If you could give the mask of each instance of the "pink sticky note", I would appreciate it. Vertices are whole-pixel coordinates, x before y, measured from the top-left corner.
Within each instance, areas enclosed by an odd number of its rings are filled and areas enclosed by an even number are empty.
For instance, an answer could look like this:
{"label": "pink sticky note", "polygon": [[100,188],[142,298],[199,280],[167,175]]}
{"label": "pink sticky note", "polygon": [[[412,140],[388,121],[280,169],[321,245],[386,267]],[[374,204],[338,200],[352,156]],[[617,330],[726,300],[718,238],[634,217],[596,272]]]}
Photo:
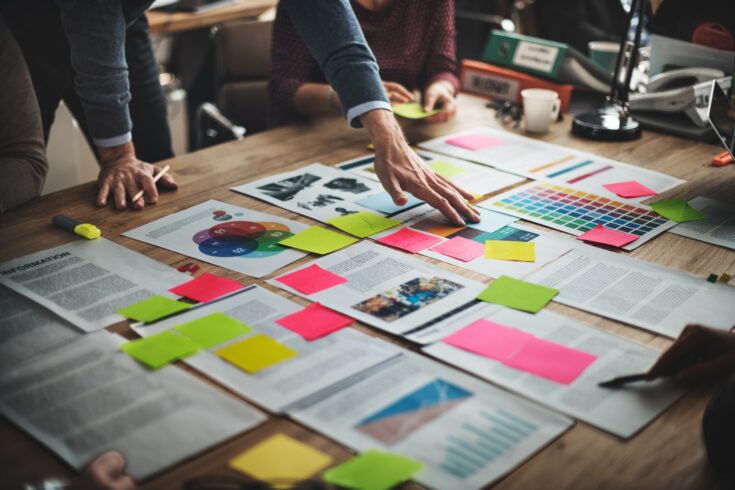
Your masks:
{"label": "pink sticky note", "polygon": [[282,318],[276,321],[280,325],[300,335],[308,341],[312,341],[330,334],[354,323],[354,319],[340,314],[317,303],[314,303],[300,311]]}
{"label": "pink sticky note", "polygon": [[448,139],[444,142],[448,144],[475,151],[490,147],[499,145],[503,143],[503,141],[495,138],[479,134],[461,136]]}
{"label": "pink sticky note", "polygon": [[484,244],[479,243],[463,237],[455,237],[431,248],[430,250],[465,262],[469,262],[483,255],[484,255]]}
{"label": "pink sticky note", "polygon": [[621,182],[608,184],[604,184],[603,187],[623,198],[633,198],[657,195],[657,192],[636,181],[625,181]]}
{"label": "pink sticky note", "polygon": [[467,351],[500,361],[504,361],[521,349],[526,342],[533,341],[535,337],[522,331],[507,326],[483,319],[474,322],[444,339],[443,342]]}
{"label": "pink sticky note", "polygon": [[303,269],[276,278],[276,281],[295,289],[304,294],[310,295],[349,281],[347,279],[324,269],[315,264]]}
{"label": "pink sticky note", "polygon": [[171,293],[191,299],[200,302],[207,302],[213,300],[226,294],[243,288],[244,286],[236,281],[209,273],[205,273],[192,280],[170,289]]}
{"label": "pink sticky note", "polygon": [[507,366],[539,376],[561,384],[570,384],[591,364],[596,360],[596,356],[582,351],[540,339],[535,338],[525,344],[514,354],[504,362]]}
{"label": "pink sticky note", "polygon": [[594,228],[577,237],[578,240],[598,243],[610,245],[617,247],[622,247],[638,239],[637,235],[627,233],[606,228],[602,225],[599,225]]}
{"label": "pink sticky note", "polygon": [[442,238],[415,231],[408,228],[402,228],[401,230],[376,240],[377,242],[413,253],[416,253],[440,242]]}

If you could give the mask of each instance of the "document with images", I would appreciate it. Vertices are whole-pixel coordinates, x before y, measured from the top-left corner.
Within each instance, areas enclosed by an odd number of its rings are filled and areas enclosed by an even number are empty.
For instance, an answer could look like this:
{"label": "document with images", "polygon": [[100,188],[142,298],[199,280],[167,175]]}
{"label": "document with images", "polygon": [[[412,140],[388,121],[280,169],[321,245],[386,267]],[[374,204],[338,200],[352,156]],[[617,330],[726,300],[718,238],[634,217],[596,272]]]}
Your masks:
{"label": "document with images", "polygon": [[201,451],[251,428],[265,420],[264,416],[253,408],[176,367],[170,366],[154,372],[149,371],[120,351],[121,338],[107,332],[97,332],[28,360],[0,373],[0,412],[6,417],[45,445],[78,471],[100,454],[109,450],[117,450],[126,457],[126,472],[136,480],[143,479]]}
{"label": "document with images", "polygon": [[[538,338],[596,356],[595,360],[568,385],[541,376],[511,367],[498,360],[441,341],[424,348],[424,352],[505,388],[623,438],[629,438],[642,429],[683,395],[687,390],[668,381],[657,380],[653,382],[632,384],[624,389],[600,388],[597,383],[620,376],[646,372],[659,356],[659,352],[629,340],[605,332],[547,310],[531,315],[511,309],[501,309],[481,318],[532,335]],[[506,341],[513,341],[496,335],[476,342],[492,342],[495,348]],[[547,361],[566,362],[561,357]],[[473,338],[469,337],[465,340],[471,342]]]}
{"label": "document with images", "polygon": [[279,245],[278,242],[303,230],[309,226],[295,221],[213,200],[209,200],[126,232],[124,236],[157,246],[209,263],[254,277],[262,277],[305,256],[305,253]]}
{"label": "document with images", "polygon": [[[477,304],[476,296],[485,288],[483,284],[374,243],[363,241],[268,281],[273,285],[315,301],[346,315],[393,334],[408,334],[426,328],[436,322],[438,318],[447,318]],[[307,294],[284,283],[289,275],[304,270],[308,273],[313,270],[314,265],[341,279],[335,285]]]}
{"label": "document with images", "polygon": [[572,420],[412,352],[404,351],[402,355],[386,362],[359,376],[340,390],[316,395],[289,410],[291,417],[358,451],[376,449],[394,452],[421,461],[426,466],[413,478],[420,483],[435,489],[479,489],[497,480],[521,464],[572,426]]}
{"label": "document with images", "polygon": [[192,278],[182,272],[103,238],[92,240],[79,239],[69,243],[5,262],[0,264],[0,283],[16,291],[87,332],[96,331],[123,320],[115,311],[157,294],[174,298],[167,290]]}
{"label": "document with images", "polygon": [[21,361],[67,342],[74,341],[83,335],[80,331],[70,324],[48,310],[4,286],[0,286],[0,310],[2,317],[0,324],[0,371],[9,370]]}
{"label": "document with images", "polygon": [[[303,307],[277,294],[257,286],[251,286],[245,290],[227,298],[151,325],[136,325],[135,330],[144,337],[155,334],[218,312],[229,316],[251,327],[252,331],[200,351],[195,355],[184,358],[184,362],[216,381],[273,412],[281,412],[287,406],[315,392],[336,384],[397,354],[396,350],[389,345],[348,327],[314,341],[307,341],[297,334],[279,325],[276,320],[301,310]],[[213,351],[262,333],[296,351],[298,355],[253,374],[249,374],[219,357]]]}
{"label": "document with images", "polygon": [[735,288],[721,284],[712,284],[699,277],[632,258],[623,255],[586,246],[579,247],[530,275],[527,280],[561,290],[554,301],[651,331],[669,337],[676,338],[687,324],[696,323],[715,328],[730,329],[735,323]]}
{"label": "document with images", "polygon": [[674,234],[717,245],[731,249],[735,249],[735,206],[704,197],[697,197],[688,202],[690,206],[706,215],[705,219],[678,224],[668,231]]}

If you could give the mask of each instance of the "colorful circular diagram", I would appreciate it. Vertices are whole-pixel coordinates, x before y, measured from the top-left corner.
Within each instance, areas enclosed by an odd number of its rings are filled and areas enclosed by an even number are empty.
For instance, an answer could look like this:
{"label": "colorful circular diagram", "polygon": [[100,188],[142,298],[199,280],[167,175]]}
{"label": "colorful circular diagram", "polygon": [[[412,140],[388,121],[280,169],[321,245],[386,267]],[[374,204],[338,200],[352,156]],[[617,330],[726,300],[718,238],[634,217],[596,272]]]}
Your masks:
{"label": "colorful circular diagram", "polygon": [[194,242],[198,244],[199,250],[206,255],[217,257],[230,257],[263,258],[279,254],[285,249],[277,242],[293,235],[288,227],[280,223],[268,222],[230,221],[217,224],[208,229],[196,233],[192,238]]}

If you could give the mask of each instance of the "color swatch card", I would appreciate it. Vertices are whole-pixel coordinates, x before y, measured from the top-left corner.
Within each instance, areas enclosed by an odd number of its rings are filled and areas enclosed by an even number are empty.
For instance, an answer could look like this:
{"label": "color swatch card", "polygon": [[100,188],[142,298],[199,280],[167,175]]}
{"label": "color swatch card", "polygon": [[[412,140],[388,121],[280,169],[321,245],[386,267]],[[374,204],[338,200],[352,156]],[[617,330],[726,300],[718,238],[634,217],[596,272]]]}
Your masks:
{"label": "color swatch card", "polygon": [[295,221],[213,200],[209,200],[129,231],[122,235],[188,256],[200,261],[209,263],[254,277],[267,275],[304,256],[303,252],[283,247],[278,242],[307,228],[304,224]]}
{"label": "color swatch card", "polygon": [[637,236],[636,240],[623,247],[627,250],[632,250],[676,224],[646,206],[636,205],[590,193],[578,189],[560,186],[546,182],[528,184],[494,197],[480,204],[481,207],[515,216],[578,236],[600,225],[608,229],[618,231]]}

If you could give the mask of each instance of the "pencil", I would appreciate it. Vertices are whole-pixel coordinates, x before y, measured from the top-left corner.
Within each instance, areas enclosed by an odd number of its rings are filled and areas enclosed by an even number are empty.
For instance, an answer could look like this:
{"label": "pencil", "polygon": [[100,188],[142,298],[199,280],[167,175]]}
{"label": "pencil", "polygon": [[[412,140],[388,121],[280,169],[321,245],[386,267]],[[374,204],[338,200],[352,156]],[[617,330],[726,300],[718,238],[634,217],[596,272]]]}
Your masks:
{"label": "pencil", "polygon": [[[167,173],[170,168],[170,165],[166,165],[166,166],[162,168],[160,172],[156,175],[154,176],[153,181],[154,184],[163,176]],[[135,202],[143,196],[144,192],[145,191],[141,189],[133,198],[131,202]]]}
{"label": "pencil", "polygon": [[618,377],[604,382],[598,383],[598,387],[611,388],[617,388],[629,383],[641,381],[645,381],[646,374],[644,373],[631,375]]}

